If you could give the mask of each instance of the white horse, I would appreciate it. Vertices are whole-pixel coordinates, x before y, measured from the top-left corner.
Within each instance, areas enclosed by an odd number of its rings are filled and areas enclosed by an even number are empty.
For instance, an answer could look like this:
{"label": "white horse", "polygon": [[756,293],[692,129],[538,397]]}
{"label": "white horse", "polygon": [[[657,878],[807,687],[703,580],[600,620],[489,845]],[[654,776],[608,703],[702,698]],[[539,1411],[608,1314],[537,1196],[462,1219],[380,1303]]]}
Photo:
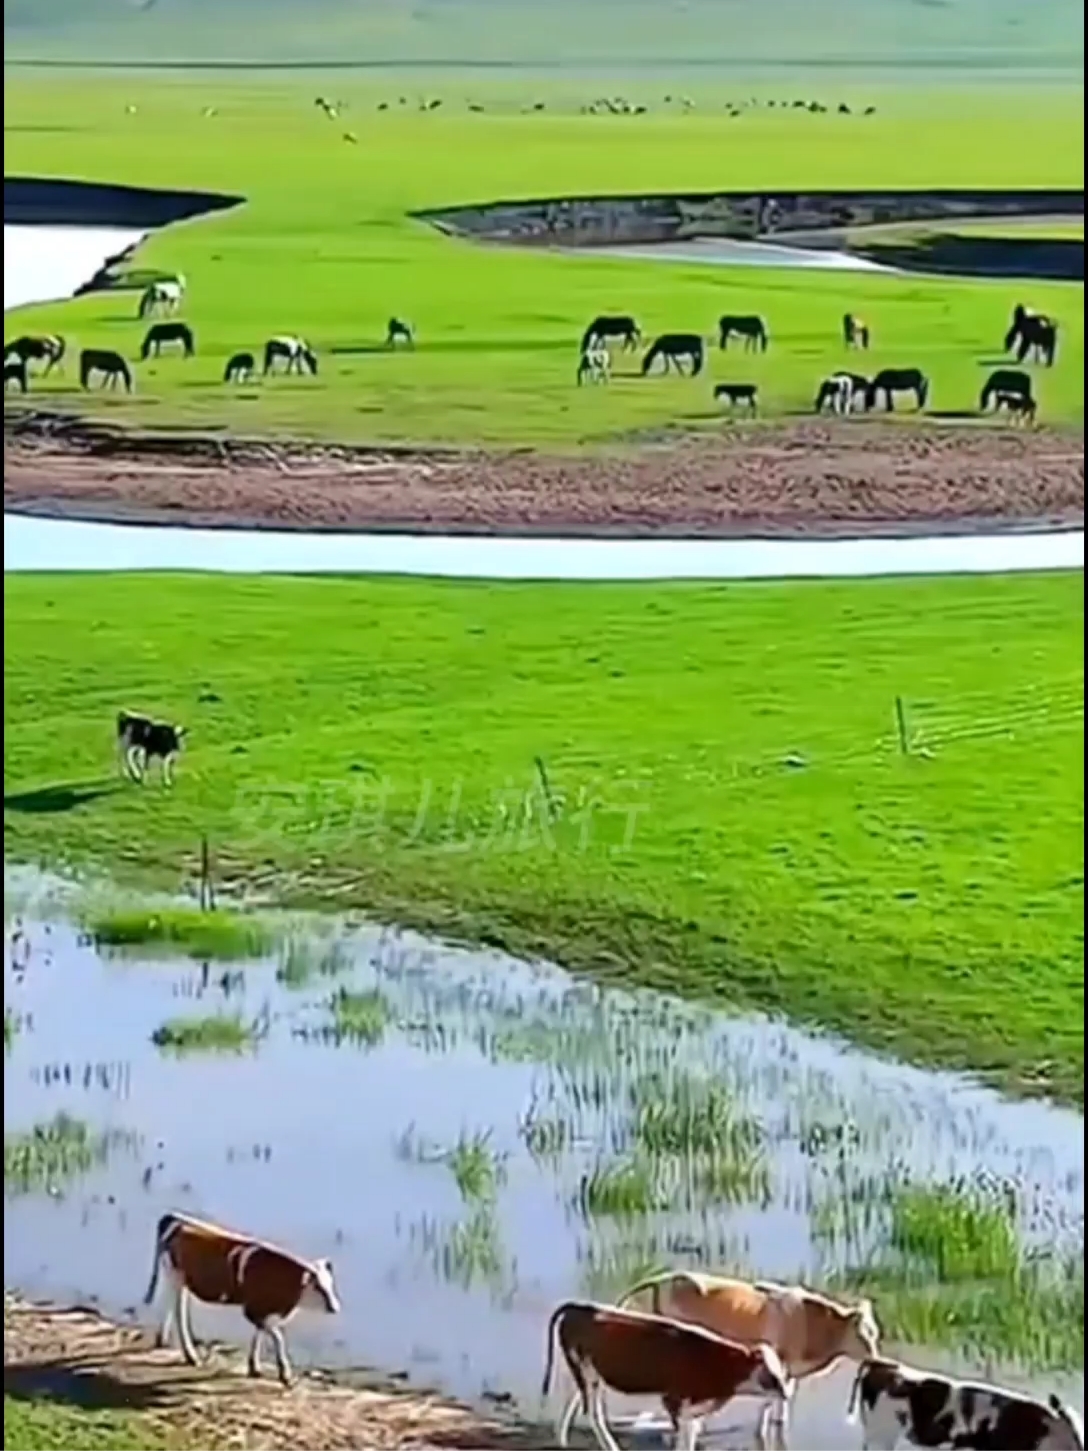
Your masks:
{"label": "white horse", "polygon": [[601,342],[594,340],[582,351],[577,372],[577,383],[580,387],[586,381],[593,383],[607,383],[611,375],[611,358],[608,348]]}
{"label": "white horse", "polygon": [[279,336],[271,339],[265,344],[263,374],[268,375],[278,358],[286,361],[285,373],[309,371],[311,375],[316,376],[318,371],[317,357],[310,345],[303,339],[293,336]]}
{"label": "white horse", "polygon": [[138,312],[139,318],[143,319],[160,310],[170,313],[176,312],[184,296],[186,284],[184,276],[179,274],[171,279],[162,279],[148,285],[141,297]]}

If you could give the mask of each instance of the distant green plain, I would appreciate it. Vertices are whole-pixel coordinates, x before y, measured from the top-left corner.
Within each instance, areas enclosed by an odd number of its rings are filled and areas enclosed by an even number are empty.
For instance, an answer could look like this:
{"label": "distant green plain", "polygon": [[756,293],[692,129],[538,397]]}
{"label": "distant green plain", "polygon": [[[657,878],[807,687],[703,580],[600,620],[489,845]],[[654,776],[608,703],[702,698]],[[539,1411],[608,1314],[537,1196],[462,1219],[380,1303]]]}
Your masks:
{"label": "distant green plain", "polygon": [[[695,265],[546,253],[451,240],[408,215],[416,209],[505,198],[779,188],[1083,187],[1083,107],[1080,89],[907,89],[867,84],[860,73],[797,76],[770,87],[717,76],[689,86],[645,76],[608,84],[575,74],[499,81],[460,72],[358,74],[16,72],[5,73],[6,172],[219,190],[248,198],[238,210],[166,229],[139,251],[138,263],[186,274],[185,316],[196,331],[198,357],[139,364],[134,399],[74,394],[71,376],[41,386],[39,396],[149,426],[172,423],[349,441],[572,444],[628,438],[642,431],[707,423],[712,378],[758,381],[769,414],[809,409],[816,379],[841,363],[838,321],[844,311],[861,312],[874,332],[870,364],[921,364],[933,378],[932,407],[951,411],[972,406],[1017,299],[1059,315],[1063,329],[1059,364],[1038,382],[1044,420],[1083,418],[1083,287],[1071,285]],[[722,311],[759,311],[768,318],[773,343],[765,357],[713,353],[709,378],[643,380],[621,374],[605,389],[575,389],[576,342],[589,318],[601,311],[634,313],[648,334],[671,328],[711,333]],[[134,358],[143,335],[134,294],[101,294],[8,317],[5,329],[59,329],[75,344],[113,346]],[[229,390],[220,382],[227,355],[287,331],[308,337],[321,357],[321,375]],[[751,107],[734,120],[725,101],[798,94],[877,107],[877,115],[819,115]],[[418,350],[393,356],[382,349],[387,319],[395,313],[417,330]],[[604,92],[649,108],[639,116],[585,116],[578,108]],[[347,104],[334,122],[313,104],[319,93]],[[684,93],[695,103],[686,115],[664,97]],[[441,109],[423,114],[422,99],[442,99]]]}
{"label": "distant green plain", "polygon": [[[362,907],[386,919],[550,958],[599,976],[787,1016],[923,1062],[979,1069],[1012,1088],[1083,1100],[1083,576],[757,584],[521,584],[159,576],[5,577],[5,821],[7,854],[173,885],[195,873],[201,835],[208,833],[222,882],[262,882],[286,901]],[[109,726],[119,705],[151,710],[192,730],[174,791],[120,784],[114,773]],[[905,699],[909,755],[899,754],[895,696]]]}

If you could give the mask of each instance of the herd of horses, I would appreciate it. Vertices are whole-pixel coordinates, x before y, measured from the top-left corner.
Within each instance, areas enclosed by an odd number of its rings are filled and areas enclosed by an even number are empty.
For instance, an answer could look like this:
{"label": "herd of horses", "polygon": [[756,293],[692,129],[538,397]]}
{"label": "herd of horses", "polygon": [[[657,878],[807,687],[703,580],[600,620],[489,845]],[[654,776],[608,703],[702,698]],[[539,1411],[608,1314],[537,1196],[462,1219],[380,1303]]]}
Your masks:
{"label": "herd of horses", "polygon": [[[926,409],[932,391],[929,378],[917,367],[882,368],[872,377],[843,369],[819,381],[812,411],[844,415],[879,408],[893,412],[897,395],[909,395],[919,411]],[[185,296],[186,282],[181,274],[151,282],[139,295],[137,319],[152,320],[137,355],[140,361],[159,357],[165,346],[179,346],[186,359],[196,355],[196,342],[192,327],[175,316]],[[593,319],[581,337],[576,384],[608,383],[612,375],[612,348],[636,354],[643,344],[643,334],[633,316],[602,314]],[[1056,361],[1059,326],[1054,318],[1017,303],[1002,345],[1019,363],[1030,362],[1052,367]],[[645,378],[657,370],[695,377],[706,368],[708,343],[702,334],[691,332],[667,332],[656,337],[643,354],[638,372]],[[66,341],[58,336],[24,336],[5,346],[4,383],[28,392],[31,364],[43,363],[42,378],[59,369],[66,354]],[[1021,369],[1001,368],[991,375],[980,393],[979,411],[1004,411],[1017,422],[1034,422],[1038,413],[1030,375]],[[318,376],[318,355],[308,341],[295,335],[269,337],[262,350],[261,377],[280,369],[286,374]],[[79,382],[85,390],[100,378],[104,387],[132,391],[135,382],[129,362],[116,350],[89,348],[79,354]],[[745,353],[766,354],[771,342],[767,321],[758,314],[724,314],[718,320],[715,336],[719,350],[727,351],[732,341],[739,341]],[[729,382],[714,386],[714,401],[755,414],[758,410],[759,390],[753,382]],[[227,386],[250,383],[259,374],[256,354],[240,350],[229,357],[222,378]],[[867,353],[872,340],[868,323],[850,312],[841,318],[841,339],[845,349]],[[416,346],[412,326],[395,316],[388,320],[385,343],[388,349]]]}
{"label": "herd of horses", "polygon": [[[931,390],[930,378],[918,367],[882,368],[873,377],[841,370],[819,382],[812,411],[842,415],[861,410],[869,413],[883,403],[884,411],[893,411],[897,394],[912,397],[919,412],[927,407]],[[618,345],[621,352],[637,352],[644,338],[635,318],[627,315],[600,315],[591,322],[582,335],[576,383],[607,382],[611,375],[611,345]],[[1057,354],[1058,322],[1018,303],[1003,341],[1004,351],[1015,352],[1017,362],[1031,361],[1053,367]],[[671,332],[659,335],[644,352],[639,372],[647,378],[660,362],[662,371],[698,376],[706,367],[707,340],[699,333]],[[1021,369],[1001,368],[992,373],[980,393],[979,411],[1004,411],[1018,422],[1034,422],[1038,413],[1030,375]],[[732,338],[740,339],[746,352],[767,352],[770,340],[769,328],[762,316],[726,314],[719,319],[716,333],[719,350],[726,350]],[[752,415],[758,411],[758,386],[752,383],[720,383],[713,388],[715,401],[745,408]],[[841,335],[844,348],[867,352],[872,339],[868,323],[849,312],[841,319]]]}

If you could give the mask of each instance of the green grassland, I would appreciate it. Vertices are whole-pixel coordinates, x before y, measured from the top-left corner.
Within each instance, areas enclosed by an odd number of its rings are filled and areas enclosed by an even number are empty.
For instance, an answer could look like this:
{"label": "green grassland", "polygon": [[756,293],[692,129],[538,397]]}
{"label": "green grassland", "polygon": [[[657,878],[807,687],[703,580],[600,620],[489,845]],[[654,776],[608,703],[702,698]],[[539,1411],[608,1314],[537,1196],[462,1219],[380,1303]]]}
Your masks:
{"label": "green grassland", "polygon": [[174,1437],[168,1436],[159,1420],[142,1412],[118,1410],[114,1411],[89,1409],[41,1399],[26,1399],[4,1394],[4,1445],[15,1451],[70,1451],[77,1447],[82,1451],[150,1451],[154,1448],[183,1445]]}
{"label": "green grassland", "polygon": [[[1081,90],[869,91],[861,78],[829,80],[826,99],[879,103],[874,117],[815,115],[752,108],[736,120],[725,115],[724,99],[753,94],[748,82],[700,82],[690,114],[670,113],[662,97],[676,86],[643,78],[622,87],[629,100],[651,106],[644,116],[582,116],[577,107],[605,89],[594,78],[476,83],[464,72],[363,82],[349,75],[295,78],[130,74],[43,80],[29,72],[6,73],[6,171],[241,193],[249,200],[234,212],[178,225],[150,240],[138,262],[187,275],[186,317],[196,331],[198,357],[139,364],[134,399],[83,397],[80,406],[151,427],[168,423],[352,441],[594,443],[708,419],[712,378],[757,381],[768,413],[809,409],[816,379],[842,363],[837,321],[847,309],[864,315],[874,332],[870,364],[920,364],[933,376],[933,408],[971,407],[1016,299],[1056,313],[1064,326],[1059,365],[1039,379],[1043,418],[1077,420],[1083,417],[1083,287],[1071,285],[702,266],[535,252],[448,239],[408,215],[416,209],[504,198],[779,187],[1083,186],[1083,111]],[[768,317],[773,346],[764,358],[713,354],[709,378],[644,380],[618,375],[608,389],[575,389],[576,339],[598,311],[632,312],[648,333],[673,328],[711,333],[721,312],[755,310]],[[9,317],[6,329],[60,329],[74,344],[116,347],[135,358],[143,334],[132,293],[105,293]],[[228,390],[220,381],[226,356],[284,331],[306,335],[322,357],[321,375]],[[420,344],[414,354],[389,355],[381,346],[391,313],[412,321]],[[348,103],[334,124],[312,104],[321,91]],[[71,373],[38,389],[40,398],[73,399]],[[417,102],[441,96],[443,109],[423,115]],[[521,114],[536,98],[548,104],[544,114]],[[488,105],[485,115],[467,111],[474,98]]]}
{"label": "green grassland", "polygon": [[[176,881],[193,867],[205,831],[227,879],[271,878],[287,900],[362,905],[386,918],[553,957],[575,968],[814,1022],[923,1061],[974,1067],[1019,1088],[1047,1089],[1078,1103],[1083,1095],[1083,576],[1072,575],[979,579],[719,585],[548,585],[472,583],[346,580],[8,576],[5,581],[5,824],[8,855]],[[120,703],[186,722],[192,737],[173,791],[120,784],[113,774],[109,724]],[[894,697],[906,699],[910,754],[897,752]]]}

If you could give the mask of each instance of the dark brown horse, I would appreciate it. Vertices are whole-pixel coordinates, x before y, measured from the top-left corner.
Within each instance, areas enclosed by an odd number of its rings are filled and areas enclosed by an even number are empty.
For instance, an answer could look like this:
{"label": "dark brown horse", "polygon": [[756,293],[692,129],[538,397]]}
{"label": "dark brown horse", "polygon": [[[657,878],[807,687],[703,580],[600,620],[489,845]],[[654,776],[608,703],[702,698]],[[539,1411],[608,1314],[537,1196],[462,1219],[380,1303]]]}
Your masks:
{"label": "dark brown horse", "polygon": [[1014,394],[1030,399],[1032,395],[1032,382],[1028,373],[1015,369],[998,369],[991,373],[980,393],[979,410],[985,413],[998,395],[1002,394],[1009,395]]}
{"label": "dark brown horse", "polygon": [[691,376],[699,375],[705,363],[705,346],[703,338],[697,334],[673,333],[659,336],[644,356],[641,368],[642,376],[648,376],[657,358],[662,358],[664,362],[664,372],[668,372],[670,364],[676,367],[677,372],[682,373],[681,360],[686,359],[691,363]]}
{"label": "dark brown horse", "polygon": [[153,324],[149,329],[144,339],[140,353],[140,360],[146,360],[151,356],[158,357],[164,344],[177,342],[181,344],[185,357],[194,356],[195,348],[194,335],[188,325],[179,321],[168,321]]}
{"label": "dark brown horse", "polygon": [[133,381],[131,371],[125,359],[115,351],[98,349],[84,349],[80,355],[80,379],[81,387],[89,389],[93,373],[101,373],[104,377],[106,386],[113,389],[116,385],[119,378],[122,382],[127,393],[132,391]]}
{"label": "dark brown horse", "polygon": [[766,351],[770,339],[764,319],[756,315],[740,316],[723,315],[719,320],[719,349],[727,349],[729,337],[735,335],[743,338],[745,350],[753,350]]}
{"label": "dark brown horse", "polygon": [[1047,366],[1053,366],[1056,356],[1058,325],[1054,319],[1018,304],[1014,309],[1010,326],[1004,338],[1005,351],[1016,350],[1017,362],[1023,362],[1031,355],[1033,361],[1041,361]]}
{"label": "dark brown horse", "polygon": [[885,396],[885,411],[893,411],[895,392],[906,392],[914,394],[919,411],[925,407],[929,393],[929,379],[917,368],[902,369],[885,369],[879,372],[869,385],[866,400],[866,412],[875,407],[882,392]]}
{"label": "dark brown horse", "polygon": [[31,362],[45,360],[46,364],[42,376],[47,376],[54,367],[58,367],[66,351],[65,338],[55,335],[23,336],[4,346],[5,361],[13,355],[29,366]]}
{"label": "dark brown horse", "polygon": [[622,315],[611,316],[601,315],[594,319],[585,331],[582,339],[581,350],[584,355],[594,343],[606,344],[609,339],[620,339],[623,351],[636,350],[641,340],[641,332],[633,317]]}

